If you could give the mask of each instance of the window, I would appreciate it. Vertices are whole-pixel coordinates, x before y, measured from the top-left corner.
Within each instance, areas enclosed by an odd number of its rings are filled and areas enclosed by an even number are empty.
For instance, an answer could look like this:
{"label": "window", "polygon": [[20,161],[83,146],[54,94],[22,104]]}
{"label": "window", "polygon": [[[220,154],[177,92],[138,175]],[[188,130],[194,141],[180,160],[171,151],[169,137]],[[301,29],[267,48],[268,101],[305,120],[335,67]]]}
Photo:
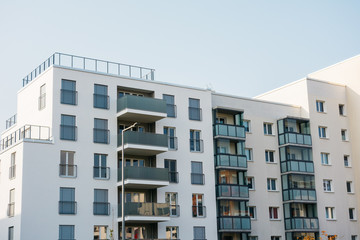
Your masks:
{"label": "window", "polygon": [[247,182],[249,190],[255,190],[255,184],[254,177],[247,177]]}
{"label": "window", "polygon": [[243,120],[243,125],[245,129],[245,132],[250,133],[251,131],[251,124],[250,120]]}
{"label": "window", "polygon": [[60,225],[59,228],[59,240],[67,240],[71,239],[71,240],[75,239],[75,226],[73,225]]}
{"label": "window", "polygon": [[96,215],[109,215],[110,213],[110,208],[108,200],[108,190],[106,189],[94,189],[94,199],[93,214]]}
{"label": "window", "polygon": [[12,152],[14,153],[11,153],[11,159],[9,173],[9,179],[14,179],[16,176],[16,152]]}
{"label": "window", "polygon": [[252,151],[253,150],[249,148],[245,148],[245,154],[248,162],[249,161],[253,161],[253,157],[251,156],[253,156]]}
{"label": "window", "polygon": [[61,115],[60,135],[60,140],[65,140],[76,141],[77,136],[76,135],[76,117],[72,115]]}
{"label": "window", "polygon": [[194,184],[202,185],[204,184],[204,180],[203,167],[202,162],[191,162],[191,183]]}
{"label": "window", "polygon": [[194,240],[202,240],[206,239],[205,234],[205,227],[195,227],[194,225],[193,229],[194,235]]}
{"label": "window", "polygon": [[346,129],[342,129],[341,132],[341,137],[342,141],[348,141],[347,130]]}
{"label": "window", "polygon": [[325,102],[323,101],[317,100],[316,103],[316,108],[317,112],[319,112],[324,113],[325,111],[324,106]]}
{"label": "window", "polygon": [[324,165],[330,165],[329,158],[329,153],[321,153],[321,163]]}
{"label": "window", "polygon": [[355,214],[355,209],[353,208],[349,208],[349,219],[351,220],[355,220],[356,219]]}
{"label": "window", "polygon": [[325,207],[326,219],[329,220],[334,220],[335,218],[335,208],[333,207]]}
{"label": "window", "polygon": [[352,235],[351,238],[351,240],[357,240],[357,235]]}
{"label": "window", "polygon": [[270,191],[276,191],[277,189],[277,179],[269,178],[267,180],[267,190]]}
{"label": "window", "polygon": [[94,108],[109,109],[109,103],[108,90],[108,86],[95,84],[94,86],[93,105]]}
{"label": "window", "polygon": [[202,194],[192,194],[192,216],[195,217],[205,217],[205,206],[203,205],[204,199],[204,195]]}
{"label": "window", "polygon": [[8,217],[13,217],[15,212],[15,189],[11,189],[9,193],[9,197],[8,212]]}
{"label": "window", "polygon": [[75,201],[75,188],[65,188],[61,187],[60,190],[59,212],[59,214],[76,214],[76,211],[77,205]]}
{"label": "window", "polygon": [[169,150],[177,150],[177,138],[175,136],[175,127],[164,127],[164,134],[168,136],[168,146]]}
{"label": "window", "polygon": [[353,186],[351,185],[353,185],[352,181],[347,181],[346,184],[347,193],[353,193]]}
{"label": "window", "polygon": [[320,125],[318,129],[319,133],[319,137],[322,138],[327,138],[327,127],[321,127]]}
{"label": "window", "polygon": [[61,90],[61,102],[62,104],[77,105],[77,98],[76,83],[75,81],[67,80],[62,79]]}
{"label": "window", "polygon": [[169,95],[163,94],[163,100],[167,101],[166,102],[167,108],[167,117],[170,117],[175,118],[176,116],[176,106],[174,101],[174,97],[173,95]]}
{"label": "window", "polygon": [[265,151],[265,157],[266,163],[275,163],[274,155],[274,151],[266,150]]}
{"label": "window", "polygon": [[280,240],[282,238],[279,236],[271,236],[271,240]]}
{"label": "window", "polygon": [[93,134],[94,140],[93,138],[94,143],[100,143],[109,144],[110,140],[109,135],[108,124],[108,120],[104,119],[99,119],[95,118],[94,121],[94,136]]}
{"label": "window", "polygon": [[180,211],[178,204],[178,193],[170,192],[172,193],[167,192],[166,194],[165,192],[165,202],[170,204],[170,216],[174,216],[178,217],[180,214],[179,209]]}
{"label": "window", "polygon": [[249,240],[258,240],[258,236],[249,236]]}
{"label": "window", "polygon": [[105,154],[94,154],[94,167],[93,178],[98,179],[108,179],[110,178],[110,174],[109,167],[107,167],[107,155]]}
{"label": "window", "polygon": [[251,219],[256,219],[256,207],[254,206],[249,206],[249,214]]}
{"label": "window", "polygon": [[269,216],[270,220],[275,220],[279,219],[279,212],[278,214],[279,208],[277,207],[269,207]]}
{"label": "window", "polygon": [[351,166],[350,163],[350,156],[348,155],[344,155],[344,166],[346,167],[350,167]]}
{"label": "window", "polygon": [[96,240],[103,240],[107,239],[107,226],[94,226],[94,235],[93,239]]}
{"label": "window", "polygon": [[44,83],[40,88],[40,94],[38,102],[38,109],[41,110],[45,108],[46,104],[46,86]]}
{"label": "window", "polygon": [[169,169],[169,182],[172,183],[178,183],[178,179],[177,164],[176,160],[172,160],[166,159],[165,158],[164,163],[165,168]]}
{"label": "window", "polygon": [[198,99],[189,98],[189,118],[190,120],[194,120],[201,121],[201,115],[200,100]]}
{"label": "window", "polygon": [[190,151],[193,152],[202,152],[203,150],[203,141],[200,139],[201,135],[201,131],[197,130],[190,130]]}
{"label": "window", "polygon": [[74,165],[74,156],[75,152],[69,151],[60,151],[60,168],[59,173],[60,177],[76,177],[77,175],[77,167],[78,166]]}
{"label": "window", "polygon": [[177,226],[167,226],[166,229],[166,239],[179,239],[179,227]]}
{"label": "window", "polygon": [[272,135],[273,133],[272,128],[273,124],[271,123],[264,123],[263,126],[264,130],[264,134],[267,135]]}
{"label": "window", "polygon": [[341,116],[345,116],[345,106],[343,104],[339,104],[339,115]]}
{"label": "window", "polygon": [[334,191],[332,189],[332,180],[323,180],[323,186],[324,192],[330,192]]}
{"label": "window", "polygon": [[12,226],[8,228],[8,240],[14,240],[14,227]]}

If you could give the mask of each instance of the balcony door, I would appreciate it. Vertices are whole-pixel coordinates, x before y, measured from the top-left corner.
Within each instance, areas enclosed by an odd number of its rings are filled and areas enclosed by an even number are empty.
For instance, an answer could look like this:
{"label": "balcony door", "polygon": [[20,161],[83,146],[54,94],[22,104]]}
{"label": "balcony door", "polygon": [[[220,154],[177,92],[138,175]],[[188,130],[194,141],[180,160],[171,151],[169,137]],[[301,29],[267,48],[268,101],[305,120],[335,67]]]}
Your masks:
{"label": "balcony door", "polygon": [[204,196],[203,194],[193,194],[192,197],[193,213],[193,217],[204,217],[204,208],[203,204]]}
{"label": "balcony door", "polygon": [[170,204],[170,216],[177,216],[179,215],[177,205],[178,207],[178,193],[165,193],[165,201]]}

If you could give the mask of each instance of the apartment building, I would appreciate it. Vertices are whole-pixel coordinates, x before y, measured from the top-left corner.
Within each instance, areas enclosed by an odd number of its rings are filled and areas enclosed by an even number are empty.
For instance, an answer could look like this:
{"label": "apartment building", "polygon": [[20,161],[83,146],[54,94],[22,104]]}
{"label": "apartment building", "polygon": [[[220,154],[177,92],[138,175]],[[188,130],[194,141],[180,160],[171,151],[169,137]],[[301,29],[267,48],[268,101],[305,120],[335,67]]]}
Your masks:
{"label": "apartment building", "polygon": [[[356,109],[360,90],[360,55],[309,75],[305,78],[254,98],[246,98],[218,93],[214,91],[156,81],[153,69],[116,63],[59,53],[55,53],[23,79],[23,88],[19,89],[16,114],[6,121],[6,129],[1,136],[0,171],[0,239],[18,240],[43,239],[122,239],[122,227],[123,215],[125,220],[125,239],[263,240],[298,239],[335,236],[339,239],[358,239],[360,226],[357,220],[360,200],[358,175],[360,150],[356,146],[359,114]],[[122,196],[125,202],[122,213]]]}

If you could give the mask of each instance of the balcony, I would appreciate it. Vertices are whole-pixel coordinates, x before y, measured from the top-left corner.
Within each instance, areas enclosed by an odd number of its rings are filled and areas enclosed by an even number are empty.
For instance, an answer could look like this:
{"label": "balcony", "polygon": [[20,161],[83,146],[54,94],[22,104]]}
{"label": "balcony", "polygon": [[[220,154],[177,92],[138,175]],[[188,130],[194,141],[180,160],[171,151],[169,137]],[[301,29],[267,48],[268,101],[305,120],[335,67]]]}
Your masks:
{"label": "balcony", "polygon": [[292,161],[287,161],[281,162],[281,173],[290,172],[309,173],[314,173],[314,165],[312,161],[299,161],[296,160]]}
{"label": "balcony", "polygon": [[300,145],[311,146],[312,144],[311,135],[309,134],[291,133],[288,132],[288,133],[279,134],[279,145],[292,144]]}
{"label": "balcony", "polygon": [[315,189],[291,189],[287,190],[283,190],[283,201],[301,201],[312,202],[316,202],[316,193]]}
{"label": "balcony", "polygon": [[247,185],[218,185],[217,188],[217,198],[220,199],[234,199],[238,200],[243,199],[248,199],[249,197],[249,189]]}
{"label": "balcony", "polygon": [[219,228],[219,232],[233,232],[242,231],[247,232],[251,230],[251,224],[250,217],[243,217],[238,216],[234,217],[220,217],[218,218],[219,224],[218,223]]}
{"label": "balcony", "polygon": [[[133,155],[149,156],[154,155],[168,151],[168,136],[163,134],[158,134],[145,132],[127,131],[124,134],[124,146],[126,154]],[[118,136],[118,151],[122,151],[121,133]]]}
{"label": "balcony", "polygon": [[62,177],[76,178],[77,176],[77,165],[61,164],[59,164],[59,176]]}
{"label": "balcony", "polygon": [[214,137],[217,138],[221,138],[240,139],[244,139],[245,137],[245,128],[242,126],[233,125],[225,124],[220,124],[218,123],[214,125]]}
{"label": "balcony", "polygon": [[297,218],[291,218],[285,219],[285,230],[292,230],[311,231],[315,231],[319,229],[319,225],[318,218],[305,218],[299,217]]}
{"label": "balcony", "polygon": [[[125,212],[125,221],[134,223],[139,222],[162,222],[170,220],[170,207],[169,203],[145,203],[131,202],[126,203],[124,208]],[[118,206],[118,221],[121,222],[122,212],[121,203]]]}
{"label": "balcony", "polygon": [[62,214],[75,215],[77,211],[77,202],[73,201],[59,201],[59,214]]}
{"label": "balcony", "polygon": [[238,155],[232,154],[220,153],[215,156],[216,164],[216,168],[222,168],[241,169],[247,169],[247,160],[245,155]]}
{"label": "balcony", "polygon": [[96,215],[102,215],[106,216],[110,215],[110,203],[106,202],[94,202],[93,205],[93,214]]}
{"label": "balcony", "polygon": [[[160,187],[169,186],[169,172],[167,168],[161,168],[139,167],[134,167],[128,166],[124,168],[125,180],[125,187],[129,188],[152,189]],[[122,181],[121,167],[118,170],[118,186],[122,186],[121,179]]]}
{"label": "balcony", "polygon": [[167,106],[165,100],[152,98],[144,97],[129,95],[124,96],[117,99],[117,118],[123,121],[136,122],[149,123],[154,122],[167,117]]}

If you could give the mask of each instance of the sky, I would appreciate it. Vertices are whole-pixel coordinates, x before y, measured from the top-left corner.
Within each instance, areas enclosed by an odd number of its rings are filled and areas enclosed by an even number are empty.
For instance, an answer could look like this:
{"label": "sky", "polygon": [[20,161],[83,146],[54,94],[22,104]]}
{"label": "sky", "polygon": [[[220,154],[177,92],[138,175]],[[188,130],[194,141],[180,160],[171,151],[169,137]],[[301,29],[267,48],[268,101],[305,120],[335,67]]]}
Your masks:
{"label": "sky", "polygon": [[308,1],[300,0],[251,0],[183,0],[179,1],[159,0],[105,0],[101,1],[69,0],[56,1],[42,0],[0,0],[0,96],[1,100],[0,123],[0,130],[5,130],[5,120],[16,113],[16,92],[22,88],[22,78],[55,52],[59,52],[154,68],[156,81],[160,81],[205,88],[211,88],[218,92],[248,97],[252,97],[304,77],[312,72],[356,55],[360,55],[360,1],[352,0],[343,1],[327,0]]}

